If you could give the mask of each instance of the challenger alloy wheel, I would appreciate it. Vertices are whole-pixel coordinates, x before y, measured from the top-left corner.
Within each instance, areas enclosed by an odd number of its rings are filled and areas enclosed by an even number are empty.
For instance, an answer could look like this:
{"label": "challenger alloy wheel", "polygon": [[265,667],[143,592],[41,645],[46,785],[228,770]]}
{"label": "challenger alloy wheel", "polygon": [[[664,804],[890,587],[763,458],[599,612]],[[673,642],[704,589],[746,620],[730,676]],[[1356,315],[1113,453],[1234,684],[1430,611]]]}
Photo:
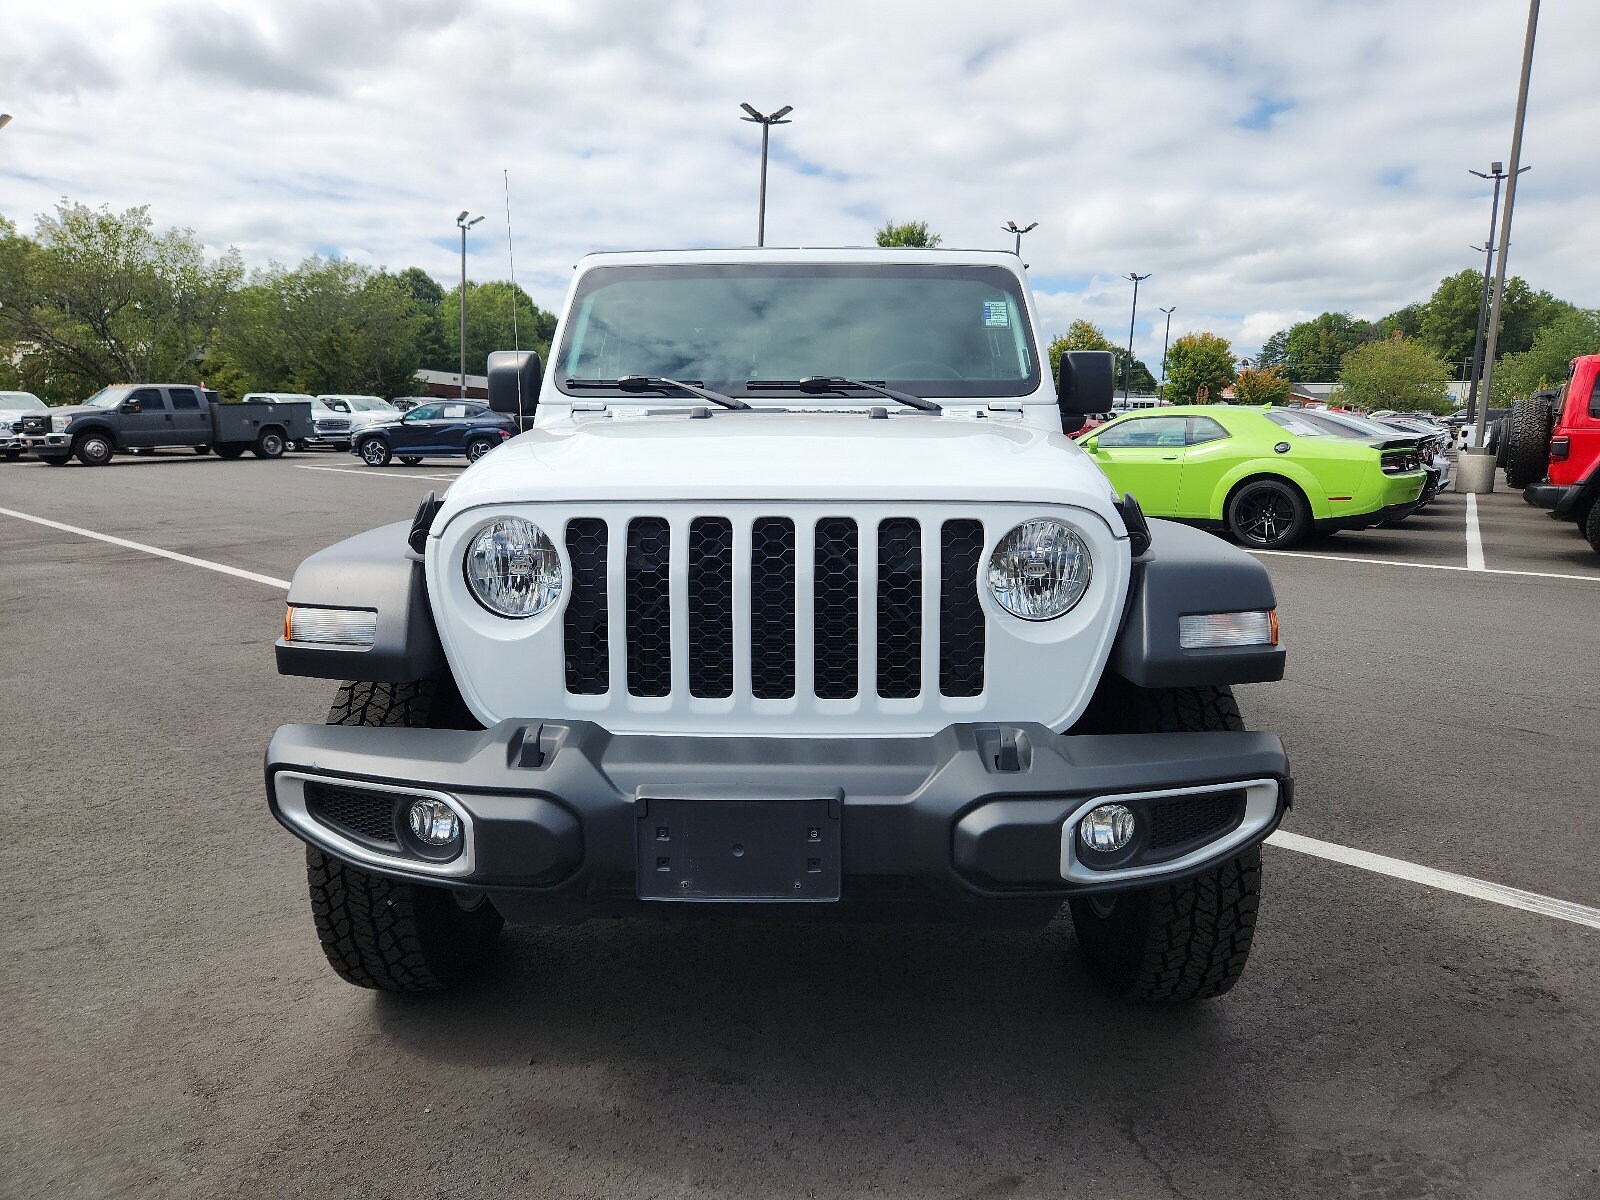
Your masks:
{"label": "challenger alloy wheel", "polygon": [[1228,527],[1241,544],[1254,549],[1282,549],[1291,546],[1304,536],[1311,522],[1306,504],[1297,491],[1290,484],[1264,479],[1245,484],[1230,500],[1227,511]]}

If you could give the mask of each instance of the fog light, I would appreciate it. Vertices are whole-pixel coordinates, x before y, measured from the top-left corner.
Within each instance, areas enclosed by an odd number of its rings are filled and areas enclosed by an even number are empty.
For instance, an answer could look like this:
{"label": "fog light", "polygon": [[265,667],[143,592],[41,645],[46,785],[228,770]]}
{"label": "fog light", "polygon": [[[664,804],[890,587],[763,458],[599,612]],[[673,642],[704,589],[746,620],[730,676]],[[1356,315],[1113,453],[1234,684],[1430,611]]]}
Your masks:
{"label": "fog light", "polygon": [[461,822],[452,808],[441,800],[430,798],[422,798],[413,802],[409,809],[408,818],[410,829],[419,840],[428,845],[441,847],[448,846],[460,836]]}
{"label": "fog light", "polygon": [[1092,810],[1079,822],[1079,835],[1081,843],[1086,849],[1099,853],[1113,853],[1127,846],[1134,834],[1136,821],[1133,812],[1123,804],[1105,804]]}

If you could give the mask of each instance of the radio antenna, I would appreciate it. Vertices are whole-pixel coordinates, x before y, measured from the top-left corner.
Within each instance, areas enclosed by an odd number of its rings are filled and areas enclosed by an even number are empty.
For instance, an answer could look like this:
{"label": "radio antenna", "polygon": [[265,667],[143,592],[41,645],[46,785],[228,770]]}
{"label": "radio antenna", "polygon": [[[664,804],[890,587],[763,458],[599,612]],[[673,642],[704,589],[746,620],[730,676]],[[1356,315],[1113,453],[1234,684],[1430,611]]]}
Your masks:
{"label": "radio antenna", "polygon": [[515,271],[508,169],[503,169],[506,216],[508,257],[511,287],[511,300],[513,335],[513,348],[517,353],[518,425],[519,431],[523,429],[523,407],[522,376],[517,314],[518,302],[518,292]]}

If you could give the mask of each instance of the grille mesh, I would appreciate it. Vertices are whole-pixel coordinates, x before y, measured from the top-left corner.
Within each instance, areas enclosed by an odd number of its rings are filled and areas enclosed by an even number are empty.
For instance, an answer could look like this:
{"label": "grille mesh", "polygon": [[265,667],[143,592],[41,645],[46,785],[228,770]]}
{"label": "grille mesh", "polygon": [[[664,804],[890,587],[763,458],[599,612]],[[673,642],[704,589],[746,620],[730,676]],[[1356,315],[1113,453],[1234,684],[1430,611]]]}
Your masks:
{"label": "grille mesh", "polygon": [[856,521],[848,518],[824,518],[816,524],[814,587],[814,689],[817,697],[825,699],[849,699],[857,695],[859,648],[859,552]]}
{"label": "grille mesh", "polygon": [[788,518],[759,518],[753,523],[751,558],[751,668],[753,696],[763,699],[787,699],[795,694],[795,621],[796,555],[794,522]]}
{"label": "grille mesh", "polygon": [[362,840],[398,849],[394,811],[398,800],[390,795],[308,781],[305,785],[306,809],[317,821]]}
{"label": "grille mesh", "polygon": [[1165,849],[1216,837],[1237,822],[1241,815],[1245,797],[1241,790],[1207,795],[1176,797],[1152,803],[1149,808],[1150,831],[1147,845],[1153,850]]}
{"label": "grille mesh", "polygon": [[726,698],[733,694],[733,567],[731,522],[724,518],[698,518],[690,523],[688,543],[688,593],[689,679],[691,695],[701,698]]}
{"label": "grille mesh", "polygon": [[579,518],[568,522],[566,540],[572,576],[571,592],[564,618],[566,687],[570,693],[581,695],[602,695],[610,689],[607,584],[607,560],[608,532],[606,522],[598,518]]}
{"label": "grille mesh", "polygon": [[979,599],[977,578],[984,537],[982,522],[975,520],[961,519],[944,522],[941,533],[941,572],[939,630],[940,654],[940,692],[946,696],[969,697],[981,695],[984,687],[986,640],[985,622]]}
{"label": "grille mesh", "polygon": [[666,518],[643,517],[632,520],[628,526],[626,619],[627,623],[627,677],[629,693],[643,697],[661,697],[671,694],[671,620],[669,591],[670,531]]}
{"label": "grille mesh", "polygon": [[921,693],[922,564],[919,522],[910,518],[890,518],[880,522],[878,534],[877,638],[877,692],[882,698],[914,698]]}

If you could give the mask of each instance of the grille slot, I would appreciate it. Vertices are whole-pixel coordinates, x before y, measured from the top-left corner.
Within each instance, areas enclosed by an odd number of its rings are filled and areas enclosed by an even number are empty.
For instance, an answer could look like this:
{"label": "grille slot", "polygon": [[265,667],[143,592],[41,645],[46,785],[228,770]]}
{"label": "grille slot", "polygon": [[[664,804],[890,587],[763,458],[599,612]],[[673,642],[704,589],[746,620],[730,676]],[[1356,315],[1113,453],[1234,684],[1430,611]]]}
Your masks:
{"label": "grille slot", "polygon": [[400,847],[396,831],[395,812],[399,800],[392,795],[307,781],[304,792],[307,810],[314,819],[356,840],[396,850]]}
{"label": "grille slot", "polygon": [[688,592],[689,682],[691,695],[698,698],[727,698],[733,693],[733,538],[731,522],[724,518],[697,518],[690,523],[688,543]]}
{"label": "grille slot", "polygon": [[858,692],[859,628],[859,548],[856,522],[848,518],[824,518],[816,524],[814,584],[814,692],[821,699],[851,699]]}
{"label": "grille slot", "polygon": [[1237,825],[1243,814],[1245,795],[1242,789],[1206,795],[1175,797],[1150,803],[1148,811],[1150,826],[1147,845],[1150,850],[1167,852],[1167,856],[1213,839]]}
{"label": "grille slot", "polygon": [[603,695],[610,688],[607,577],[608,530],[605,520],[597,518],[576,518],[567,523],[566,542],[572,578],[570,596],[564,616],[564,650],[566,685],[570,693],[580,695]]}
{"label": "grille slot", "polygon": [[796,555],[794,523],[791,519],[768,517],[753,522],[750,572],[751,580],[751,670],[753,695],[760,699],[788,699],[795,695],[796,650],[795,633]]}
{"label": "grille slot", "polygon": [[962,519],[944,522],[941,533],[940,609],[939,614],[940,690],[943,695],[955,697],[973,697],[983,693],[986,650],[986,627],[978,593],[978,572],[984,538],[983,524],[978,520]]}
{"label": "grille slot", "polygon": [[671,619],[669,590],[670,528],[665,518],[641,517],[628,523],[626,604],[627,680],[630,694],[643,697],[664,697],[671,693]]}
{"label": "grille slot", "polygon": [[880,522],[878,533],[877,630],[877,692],[882,698],[914,698],[921,693],[922,603],[923,577],[920,524],[913,518],[890,518]]}

